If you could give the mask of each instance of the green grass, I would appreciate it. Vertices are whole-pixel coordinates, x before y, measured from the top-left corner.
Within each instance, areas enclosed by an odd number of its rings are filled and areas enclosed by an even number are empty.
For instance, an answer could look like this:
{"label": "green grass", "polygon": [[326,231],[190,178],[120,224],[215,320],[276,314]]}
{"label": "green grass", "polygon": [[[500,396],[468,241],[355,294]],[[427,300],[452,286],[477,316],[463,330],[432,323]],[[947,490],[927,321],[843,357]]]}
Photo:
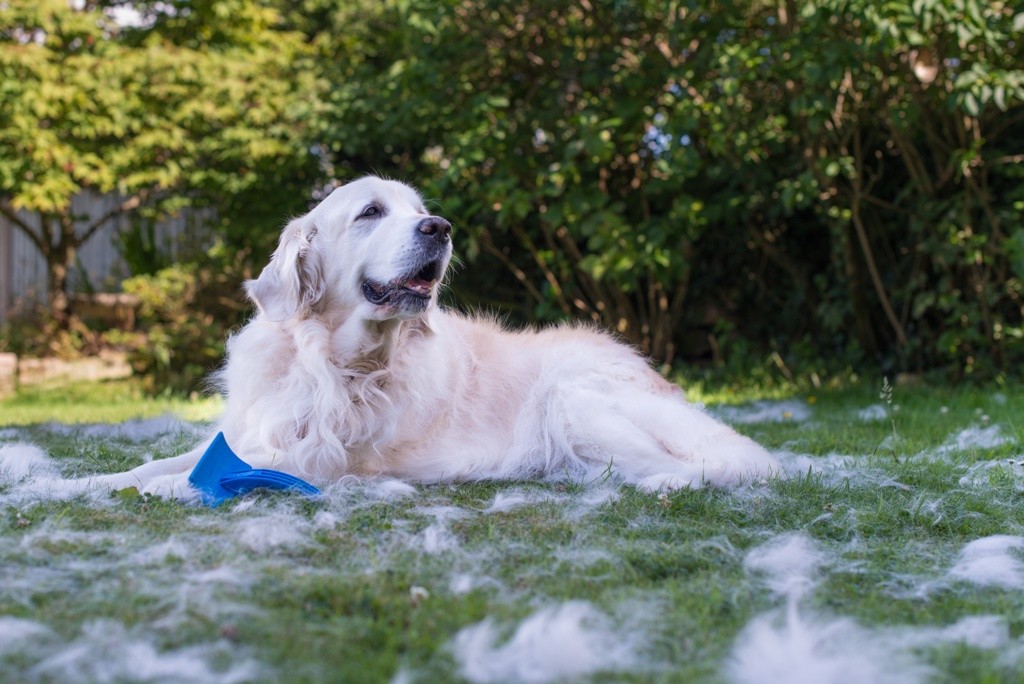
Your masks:
{"label": "green grass", "polygon": [[30,388],[20,390],[15,397],[0,401],[0,426],[19,426],[50,422],[58,422],[68,424],[118,422],[130,419],[145,418],[171,413],[187,420],[200,421],[213,419],[222,409],[222,401],[219,397],[185,398],[173,395],[154,397],[146,395],[138,381],[128,379],[94,383],[78,383],[60,387],[40,389]]}
{"label": "green grass", "polygon": [[[877,387],[862,385],[795,396],[811,408],[810,419],[737,426],[775,451],[803,455],[820,466],[809,473],[734,492],[703,490],[652,496],[610,483],[488,483],[421,487],[405,498],[383,496],[374,482],[347,484],[317,502],[260,494],[212,511],[133,495],[67,502],[25,500],[15,484],[0,484],[0,636],[7,616],[45,625],[51,633],[0,650],[0,681],[103,680],[102,655],[129,642],[152,648],[151,662],[198,661],[205,669],[189,679],[214,681],[232,672],[263,681],[388,682],[399,673],[409,681],[460,681],[456,634],[490,618],[503,642],[538,609],[584,600],[607,617],[606,626],[636,657],[582,679],[603,682],[726,681],[727,665],[753,620],[781,611],[786,602],[743,564],[751,550],[787,532],[805,535],[827,560],[796,605],[810,623],[849,618],[886,648],[905,651],[932,670],[927,682],[1016,682],[1024,680],[1024,592],[955,581],[948,574],[964,544],[989,535],[1024,535],[1024,478],[1008,459],[1022,456],[1024,388],[896,387],[890,420],[862,421],[856,411],[880,402]],[[104,385],[61,395],[41,393],[0,405],[0,424],[29,426],[1,433],[6,440],[27,439],[50,453],[67,473],[109,471],[180,452],[190,435],[170,435],[136,442],[45,426],[46,421],[110,420],[172,412],[208,420],[218,404],[119,397],[119,385]],[[996,616],[1009,632],[1003,643],[992,649],[939,640],[931,646],[894,646],[917,630],[947,627],[969,616]],[[996,426],[1006,441],[994,447],[968,445],[939,452],[960,430]],[[143,661],[124,655],[109,680],[143,679]],[[516,495],[527,502],[504,512],[485,512],[498,498]],[[1006,464],[974,471],[977,483],[960,484],[972,465],[1000,460]],[[836,454],[854,457],[838,470]]]}

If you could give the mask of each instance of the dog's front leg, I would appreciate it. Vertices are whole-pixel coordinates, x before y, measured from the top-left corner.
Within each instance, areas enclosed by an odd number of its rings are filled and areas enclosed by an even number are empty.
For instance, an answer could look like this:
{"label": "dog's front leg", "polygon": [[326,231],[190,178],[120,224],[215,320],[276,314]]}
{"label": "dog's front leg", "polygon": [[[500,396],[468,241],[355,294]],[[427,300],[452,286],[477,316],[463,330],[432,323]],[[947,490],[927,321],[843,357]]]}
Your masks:
{"label": "dog's front leg", "polygon": [[111,492],[135,486],[139,492],[188,501],[196,500],[199,494],[188,482],[189,474],[209,444],[204,441],[200,446],[189,452],[175,457],[151,461],[126,472],[69,479],[44,475],[30,478],[23,487],[24,491],[49,498],[66,499],[92,492],[106,490]]}

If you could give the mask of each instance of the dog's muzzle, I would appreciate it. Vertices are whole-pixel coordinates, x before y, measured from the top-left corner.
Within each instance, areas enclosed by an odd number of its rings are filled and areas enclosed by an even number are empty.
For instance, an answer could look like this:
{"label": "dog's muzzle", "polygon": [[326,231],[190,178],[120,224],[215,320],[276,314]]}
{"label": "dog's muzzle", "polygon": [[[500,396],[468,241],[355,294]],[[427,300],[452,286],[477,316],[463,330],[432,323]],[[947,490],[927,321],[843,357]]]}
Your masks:
{"label": "dog's muzzle", "polygon": [[443,274],[443,257],[434,257],[422,264],[416,271],[384,283],[368,278],[364,280],[362,287],[364,296],[370,303],[380,306],[392,306],[406,313],[414,313],[425,309],[431,298],[435,287]]}

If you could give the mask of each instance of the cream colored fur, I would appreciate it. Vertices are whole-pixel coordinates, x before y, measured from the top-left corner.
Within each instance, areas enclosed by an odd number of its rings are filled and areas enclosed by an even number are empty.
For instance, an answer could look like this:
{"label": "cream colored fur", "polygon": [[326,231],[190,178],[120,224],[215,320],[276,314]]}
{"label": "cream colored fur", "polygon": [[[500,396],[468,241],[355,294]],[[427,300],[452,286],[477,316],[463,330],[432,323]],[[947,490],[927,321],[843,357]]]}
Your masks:
{"label": "cream colored fur", "polygon": [[[377,290],[365,290],[366,282],[400,286],[428,253],[439,257],[443,273],[451,254],[450,242],[419,229],[429,217],[417,192],[402,184],[370,177],[340,187],[310,213],[287,224],[273,260],[247,289],[260,311],[228,344],[228,359],[218,379],[226,398],[226,411],[213,432],[222,431],[235,452],[254,467],[280,469],[324,486],[346,475],[389,476],[422,483],[558,477],[590,478],[606,471],[645,490],[711,485],[726,486],[778,472],[775,461],[763,448],[688,403],[679,388],[665,381],[632,349],[595,330],[570,324],[538,331],[508,331],[492,320],[450,313],[436,306],[438,284],[431,282],[428,301],[411,297],[409,305],[373,304]],[[208,443],[207,439],[191,453],[150,463],[125,473],[82,480],[84,484],[117,488],[134,484],[144,491],[186,498],[194,496],[186,478]],[[379,215],[360,218],[373,205]]]}

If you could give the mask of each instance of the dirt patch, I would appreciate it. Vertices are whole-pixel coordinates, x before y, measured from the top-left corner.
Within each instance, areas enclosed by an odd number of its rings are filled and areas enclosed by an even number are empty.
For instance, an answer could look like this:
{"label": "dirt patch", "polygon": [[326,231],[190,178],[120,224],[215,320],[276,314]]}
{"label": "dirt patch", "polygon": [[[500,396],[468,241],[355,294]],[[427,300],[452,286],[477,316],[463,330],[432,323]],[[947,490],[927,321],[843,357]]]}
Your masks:
{"label": "dirt patch", "polygon": [[18,359],[16,355],[11,353],[0,353],[0,398],[12,395],[15,391],[17,384],[17,373]]}
{"label": "dirt patch", "polygon": [[72,360],[66,360],[55,358],[20,358],[13,354],[0,354],[0,396],[7,396],[13,393],[17,386],[53,386],[76,381],[92,381],[125,378],[133,374],[125,352],[104,351],[96,356]]}

